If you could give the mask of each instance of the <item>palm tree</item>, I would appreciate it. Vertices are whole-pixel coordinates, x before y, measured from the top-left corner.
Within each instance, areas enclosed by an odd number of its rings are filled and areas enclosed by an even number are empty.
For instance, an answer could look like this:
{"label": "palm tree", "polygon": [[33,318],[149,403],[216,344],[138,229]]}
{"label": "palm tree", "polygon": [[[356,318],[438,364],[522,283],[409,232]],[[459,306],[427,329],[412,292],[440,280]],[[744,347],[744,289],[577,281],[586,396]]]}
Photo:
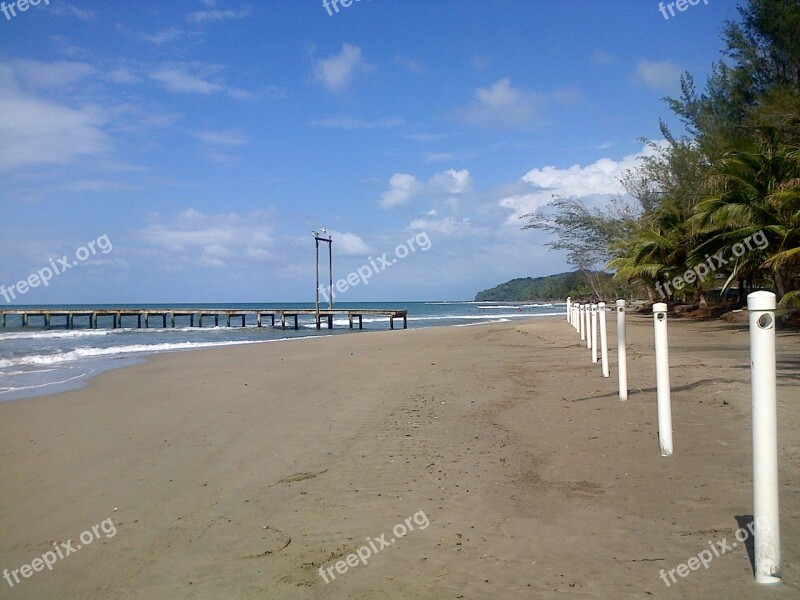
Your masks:
{"label": "palm tree", "polygon": [[736,260],[731,277],[743,281],[756,281],[761,274],[768,273],[772,278],[779,297],[798,287],[798,265],[800,261],[800,162],[798,149],[779,144],[776,131],[764,131],[758,146],[736,149],[728,153],[714,165],[711,185],[716,191],[696,205],[694,219],[707,239],[691,252],[691,259],[696,260],[703,255],[731,249],[756,235],[764,236],[768,244],[748,251]]}
{"label": "palm tree", "polygon": [[[671,198],[662,200],[660,208],[643,219],[639,228],[629,238],[617,240],[612,246],[612,251],[616,257],[608,263],[607,268],[616,269],[616,276],[629,280],[641,280],[661,295],[661,300],[675,295],[667,284],[674,278],[683,274],[687,268],[688,251],[694,244],[695,236],[687,212],[689,205]],[[702,284],[688,286],[687,292],[681,292],[681,296],[692,291],[699,293]]]}

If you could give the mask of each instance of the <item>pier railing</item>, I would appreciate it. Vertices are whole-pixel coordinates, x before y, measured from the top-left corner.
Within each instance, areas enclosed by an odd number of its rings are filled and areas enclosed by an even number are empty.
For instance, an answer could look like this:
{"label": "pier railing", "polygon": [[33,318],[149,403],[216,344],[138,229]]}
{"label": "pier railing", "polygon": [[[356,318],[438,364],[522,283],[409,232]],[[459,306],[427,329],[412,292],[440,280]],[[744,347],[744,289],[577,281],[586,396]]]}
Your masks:
{"label": "pier railing", "polygon": [[214,325],[230,327],[236,322],[240,322],[242,327],[246,326],[248,316],[260,327],[264,326],[264,319],[269,318],[271,327],[275,327],[277,318],[282,329],[286,329],[288,321],[293,323],[293,329],[299,329],[299,316],[314,316],[318,330],[324,320],[332,330],[335,316],[346,316],[351,330],[357,320],[359,329],[363,329],[363,316],[388,316],[390,329],[395,329],[395,319],[403,319],[403,329],[407,329],[407,309],[321,309],[318,314],[316,309],[280,308],[153,308],[94,308],[90,309],[36,308],[15,309],[0,309],[0,321],[3,328],[11,326],[8,317],[19,316],[15,321],[23,327],[40,326],[47,328],[59,326],[71,329],[83,325],[91,329],[104,328],[122,328],[125,321],[129,327],[148,328],[153,320],[164,328],[175,327],[178,318],[188,318],[189,327],[202,327],[204,320],[214,319]]}

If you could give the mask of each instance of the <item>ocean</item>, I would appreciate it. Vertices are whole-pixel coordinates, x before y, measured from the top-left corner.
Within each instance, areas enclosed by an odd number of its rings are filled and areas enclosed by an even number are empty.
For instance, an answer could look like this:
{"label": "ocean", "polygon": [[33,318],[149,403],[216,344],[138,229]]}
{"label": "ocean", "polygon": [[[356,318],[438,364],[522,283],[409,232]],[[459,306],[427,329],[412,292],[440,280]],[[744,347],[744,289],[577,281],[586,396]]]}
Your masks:
{"label": "ocean", "polygon": [[[335,318],[333,330],[327,330],[324,320],[320,332],[315,329],[314,317],[300,317],[299,330],[281,329],[279,321],[274,329],[267,318],[267,326],[258,328],[254,320],[243,327],[213,327],[213,319],[208,319],[203,328],[189,326],[189,317],[179,317],[174,328],[151,327],[146,329],[129,328],[109,329],[67,328],[56,326],[46,329],[40,326],[21,327],[21,317],[8,316],[6,328],[0,328],[0,401],[14,400],[59,392],[83,386],[88,379],[104,371],[135,364],[154,354],[239,344],[279,343],[300,338],[310,339],[333,335],[355,335],[370,331],[389,330],[388,316],[364,316],[362,330],[350,330],[347,318]],[[564,303],[551,304],[471,302],[444,302],[349,303],[335,308],[366,309],[407,309],[409,329],[448,326],[467,326],[480,323],[501,322],[546,315],[564,314]],[[278,304],[225,304],[226,308],[248,309],[293,308],[314,308],[313,303]],[[12,308],[88,309],[93,307],[81,305],[56,306],[16,306]],[[164,305],[103,305],[102,308],[158,308]],[[214,308],[222,305],[206,304],[171,305],[170,308]]]}

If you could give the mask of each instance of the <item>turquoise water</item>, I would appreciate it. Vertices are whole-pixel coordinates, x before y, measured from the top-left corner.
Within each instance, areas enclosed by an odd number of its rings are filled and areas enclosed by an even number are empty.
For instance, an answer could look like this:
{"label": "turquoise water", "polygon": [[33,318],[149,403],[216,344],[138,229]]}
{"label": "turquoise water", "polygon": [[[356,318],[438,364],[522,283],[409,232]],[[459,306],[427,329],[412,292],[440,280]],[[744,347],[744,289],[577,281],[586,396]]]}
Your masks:
{"label": "turquoise water", "polygon": [[[364,332],[389,329],[389,317],[375,315],[363,317],[364,331],[349,330],[346,316],[335,318],[333,330],[315,330],[314,316],[300,317],[299,330],[275,328],[266,319],[267,327],[257,328],[254,316],[249,316],[245,327],[213,327],[213,319],[206,319],[203,328],[189,326],[189,317],[179,317],[174,328],[155,327],[154,320],[160,325],[161,319],[151,319],[151,328],[89,329],[84,326],[70,330],[57,325],[46,330],[40,325],[41,319],[32,319],[33,326],[21,328],[21,317],[8,316],[6,328],[0,328],[0,401],[43,395],[80,387],[91,377],[103,371],[133,364],[152,354],[238,344],[279,343],[300,338],[309,338],[308,343],[313,343],[313,338],[332,335],[358,335]],[[472,324],[507,321],[535,316],[563,314],[566,306],[559,304],[448,302],[348,303],[334,308],[371,309],[391,308],[408,310],[408,329],[445,326],[467,326]],[[159,308],[165,305],[64,305],[60,306],[13,306],[18,310],[22,308],[79,309],[102,308]],[[237,309],[314,308],[313,303],[289,304],[236,304],[223,306]],[[172,309],[222,307],[214,304],[194,304],[190,305],[169,305]]]}

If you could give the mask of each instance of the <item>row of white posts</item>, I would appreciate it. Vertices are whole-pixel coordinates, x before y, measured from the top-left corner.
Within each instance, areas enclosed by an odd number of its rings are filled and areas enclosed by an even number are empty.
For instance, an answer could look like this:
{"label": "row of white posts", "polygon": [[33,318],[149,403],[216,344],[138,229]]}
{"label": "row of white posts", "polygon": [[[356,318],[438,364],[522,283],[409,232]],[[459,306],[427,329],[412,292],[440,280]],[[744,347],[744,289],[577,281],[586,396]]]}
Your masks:
{"label": "row of white posts", "polygon": [[[755,563],[755,576],[758,583],[780,583],[780,550],[778,481],[775,328],[776,297],[772,292],[758,291],[748,295],[750,340],[753,455],[754,524],[757,532],[754,539]],[[657,302],[653,305],[655,344],[659,445],[662,456],[670,456],[673,452],[667,325],[667,304]],[[599,318],[600,352],[603,377],[609,377],[605,303],[589,304],[574,303],[568,296],[566,319],[577,331],[591,353],[592,362],[597,364]],[[616,300],[619,392],[620,401],[628,399],[625,318],[625,300]]]}
{"label": "row of white posts", "polygon": [[[582,341],[586,341],[587,348],[591,351],[592,363],[598,363],[598,332],[600,337],[599,350],[602,375],[606,378],[610,376],[609,370],[606,315],[606,304],[602,302],[588,305],[584,304],[572,303],[571,298],[567,298],[567,321],[579,332]],[[619,373],[620,385],[620,400],[627,400],[627,392],[626,349],[624,316],[625,300],[617,300],[618,316],[617,320]]]}

